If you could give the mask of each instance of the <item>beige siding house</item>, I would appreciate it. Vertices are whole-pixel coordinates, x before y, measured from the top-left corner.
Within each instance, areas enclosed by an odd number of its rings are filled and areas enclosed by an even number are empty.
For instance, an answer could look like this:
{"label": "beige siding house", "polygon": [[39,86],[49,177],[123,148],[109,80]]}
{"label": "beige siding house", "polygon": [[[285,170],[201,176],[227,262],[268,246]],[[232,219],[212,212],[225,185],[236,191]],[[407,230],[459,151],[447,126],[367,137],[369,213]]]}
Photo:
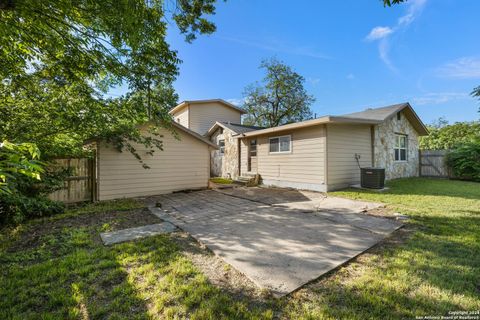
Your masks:
{"label": "beige siding house", "polygon": [[[210,176],[210,151],[216,149],[215,145],[206,139],[178,124],[174,124],[175,137],[168,129],[161,129],[163,147],[163,151],[157,150],[151,157],[143,145],[134,146],[142,159],[150,168],[145,170],[137,159],[128,151],[120,152],[113,146],[101,141],[97,141],[97,200],[105,200],[129,197],[146,196],[172,192],[178,190],[204,188],[208,186],[208,180]],[[147,135],[147,124],[140,129]]]}
{"label": "beige siding house", "polygon": [[240,175],[260,174],[265,185],[325,191],[340,189],[360,182],[360,167],[381,167],[386,169],[386,178],[391,179],[418,175],[418,137],[429,133],[408,102],[396,105],[339,116],[327,116],[316,119],[265,129],[247,132],[237,136],[240,140]]}
{"label": "beige siding house", "polygon": [[183,102],[171,110],[175,135],[166,129],[162,129],[164,150],[155,152],[152,158],[141,145],[136,146],[137,150],[144,158],[150,169],[144,169],[130,152],[122,152],[103,142],[97,142],[97,196],[99,200],[152,195],[187,189],[207,187],[209,176],[220,176],[234,179],[244,176],[260,175],[265,185],[322,191],[330,191],[360,183],[360,167],[385,167],[387,179],[415,176],[419,174],[418,147],[418,137],[429,133],[410,105],[405,103],[338,116],[330,116],[269,128],[241,125],[242,110],[220,99]]}
{"label": "beige siding house", "polygon": [[202,135],[206,134],[209,129],[217,122],[222,122],[241,123],[241,115],[245,113],[245,111],[226,101],[221,99],[213,99],[209,100],[184,101],[172,109],[169,113],[176,122]]}

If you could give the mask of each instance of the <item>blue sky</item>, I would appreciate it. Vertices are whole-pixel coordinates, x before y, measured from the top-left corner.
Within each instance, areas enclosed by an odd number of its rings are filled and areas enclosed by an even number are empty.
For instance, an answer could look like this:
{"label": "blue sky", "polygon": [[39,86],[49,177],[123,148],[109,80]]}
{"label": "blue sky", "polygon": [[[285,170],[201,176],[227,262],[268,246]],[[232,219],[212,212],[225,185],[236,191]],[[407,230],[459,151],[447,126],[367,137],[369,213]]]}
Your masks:
{"label": "blue sky", "polygon": [[480,85],[480,43],[478,39],[480,2],[473,0],[409,0],[406,4],[384,8],[380,0],[356,1],[326,1],[230,0],[218,3],[217,14],[211,18],[217,24],[217,32],[209,36],[201,36],[191,44],[184,42],[184,38],[172,28],[168,40],[183,61],[175,87],[181,100],[220,98],[240,104],[245,86],[262,79],[263,73],[258,67],[263,58],[276,57],[289,65],[306,79],[305,88],[317,99],[311,109],[318,115],[347,113],[361,110],[365,108],[409,101],[426,124],[442,116],[451,122],[480,119],[479,102],[468,95],[476,85]]}

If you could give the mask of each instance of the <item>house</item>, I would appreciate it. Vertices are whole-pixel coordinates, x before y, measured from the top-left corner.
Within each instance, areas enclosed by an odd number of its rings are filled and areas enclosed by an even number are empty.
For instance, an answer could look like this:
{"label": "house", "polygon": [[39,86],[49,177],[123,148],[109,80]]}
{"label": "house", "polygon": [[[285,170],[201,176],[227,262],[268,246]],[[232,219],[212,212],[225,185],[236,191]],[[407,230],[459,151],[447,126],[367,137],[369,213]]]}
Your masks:
{"label": "house", "polygon": [[[129,151],[121,152],[113,146],[101,140],[96,141],[96,177],[97,185],[96,200],[104,200],[127,197],[147,196],[188,189],[207,188],[210,175],[210,164],[211,154],[217,150],[217,145],[202,135],[217,121],[228,121],[240,123],[243,110],[230,103],[221,99],[212,99],[208,100],[184,101],[177,105],[169,112],[173,119],[172,125],[174,133],[162,127],[159,132],[162,136],[163,150],[158,150],[151,156],[142,144],[133,145],[150,169],[144,169],[137,159]],[[141,126],[141,133],[148,135],[148,123]]]}
{"label": "house", "polygon": [[207,133],[207,137],[219,146],[219,150],[212,151],[211,166],[211,174],[215,176],[232,177],[260,174],[264,184],[285,187],[314,190],[322,192],[343,188],[360,182],[360,167],[380,167],[386,169],[386,180],[419,175],[418,137],[429,133],[408,102],[400,104],[337,116],[326,116],[315,119],[269,128],[258,128],[222,122],[216,122]]}
{"label": "house", "polygon": [[202,135],[206,134],[209,129],[217,122],[224,122],[241,123],[241,115],[245,114],[245,111],[222,99],[211,99],[207,100],[184,101],[179,104],[169,111],[174,121],[195,132]]}
{"label": "house", "polygon": [[[130,152],[122,152],[102,141],[97,141],[97,200],[103,200],[127,197],[155,195],[179,190],[207,187],[209,176],[220,176],[233,178],[260,174],[265,185],[314,190],[323,192],[347,187],[360,181],[360,167],[381,167],[386,169],[386,179],[392,179],[419,175],[418,137],[429,133],[409,103],[405,103],[337,116],[326,116],[301,122],[270,128],[241,125],[243,110],[221,99],[182,102],[171,110],[175,135],[167,129],[161,129],[164,151],[157,151],[151,158],[143,145],[134,146],[144,158],[150,169],[144,169]],[[140,129],[148,135],[148,123]]]}
{"label": "house", "polygon": [[296,123],[288,124],[276,127],[245,132],[236,137],[240,140],[239,175],[260,174],[264,184],[285,187],[314,190],[323,192],[343,188],[360,182],[360,167],[380,167],[386,169],[386,179],[419,176],[418,136],[428,135],[428,131],[408,102],[400,104],[337,116],[328,116]]}
{"label": "house", "polygon": [[[172,123],[175,136],[169,129],[160,128],[161,139],[163,144],[163,150],[156,150],[151,156],[143,144],[133,145],[149,169],[145,169],[133,155],[127,151],[121,152],[113,146],[101,140],[95,141],[96,151],[96,177],[97,185],[96,200],[105,200],[128,197],[148,196],[188,189],[199,189],[207,187],[210,174],[210,152],[218,147],[204,137],[177,123]],[[149,122],[139,127],[142,133],[148,136]]]}

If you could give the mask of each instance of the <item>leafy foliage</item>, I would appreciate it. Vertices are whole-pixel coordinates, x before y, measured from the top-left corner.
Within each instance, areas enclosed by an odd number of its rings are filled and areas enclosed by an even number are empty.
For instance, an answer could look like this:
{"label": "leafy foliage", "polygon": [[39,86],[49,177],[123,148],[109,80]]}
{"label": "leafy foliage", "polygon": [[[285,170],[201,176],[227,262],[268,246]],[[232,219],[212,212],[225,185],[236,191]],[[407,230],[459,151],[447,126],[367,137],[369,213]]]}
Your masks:
{"label": "leafy foliage", "polygon": [[406,0],[380,0],[383,1],[384,5],[384,6],[388,6],[390,7],[392,5],[398,4],[408,1]]}
{"label": "leafy foliage", "polygon": [[430,134],[427,136],[421,138],[420,143],[420,148],[426,150],[436,150],[451,149],[470,142],[480,139],[480,122],[476,121],[472,122],[459,122],[449,125],[445,120],[441,119],[437,123],[428,127]]}
{"label": "leafy foliage", "polygon": [[463,179],[476,181],[480,181],[480,139],[476,142],[468,143],[455,149],[450,151],[447,155],[446,161],[448,166],[452,169],[455,176]]}
{"label": "leafy foliage", "polygon": [[[54,155],[65,154],[70,150],[81,152],[82,141],[86,138],[116,134],[128,146],[127,138],[135,137],[137,142],[149,144],[138,132],[136,125],[149,119],[156,119],[156,125],[168,120],[167,111],[178,99],[171,85],[178,73],[179,60],[175,51],[171,50],[165,39],[169,18],[173,19],[188,41],[192,41],[198,33],[212,33],[216,27],[203,16],[215,13],[214,0],[190,0],[174,1],[146,0],[92,1],[87,0],[71,1],[48,0],[44,1],[28,0],[10,0],[0,5],[0,112],[2,116],[0,138],[16,142],[35,141],[46,157]],[[108,94],[111,89],[121,85],[129,90],[124,96],[113,98]]]}
{"label": "leafy foliage", "polygon": [[20,144],[14,144],[4,140],[0,145],[0,195],[5,194],[11,194],[15,189],[15,181],[18,176],[25,176],[33,179],[40,180],[40,175],[44,170],[41,162],[38,161],[40,153],[37,147],[33,144],[26,143]]}
{"label": "leafy foliage", "polygon": [[244,92],[244,101],[243,108],[247,111],[247,115],[244,121],[244,124],[271,127],[293,122],[302,121],[311,117],[310,105],[316,100],[312,96],[308,94],[303,86],[305,79],[290,67],[275,59],[263,60],[260,67],[266,70],[266,74],[262,84],[257,83],[247,87]]}

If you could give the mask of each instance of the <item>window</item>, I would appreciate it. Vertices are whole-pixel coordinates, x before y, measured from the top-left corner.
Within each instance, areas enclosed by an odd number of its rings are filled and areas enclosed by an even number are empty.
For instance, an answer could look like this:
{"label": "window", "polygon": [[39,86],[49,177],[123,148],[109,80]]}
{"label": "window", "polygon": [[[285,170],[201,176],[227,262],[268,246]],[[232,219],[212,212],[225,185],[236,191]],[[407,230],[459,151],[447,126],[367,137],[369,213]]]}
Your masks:
{"label": "window", "polygon": [[271,138],[269,138],[269,152],[272,153],[287,153],[291,152],[291,137],[292,136],[288,135],[287,136],[283,136]]}
{"label": "window", "polygon": [[219,140],[219,148],[220,154],[224,154],[225,148],[225,140],[221,139],[223,140]]}
{"label": "window", "polygon": [[397,115],[397,120],[401,120],[401,113],[399,112],[397,112],[396,117]]}
{"label": "window", "polygon": [[407,136],[402,134],[396,134],[395,139],[395,148],[394,146],[395,161],[407,161]]}
{"label": "window", "polygon": [[255,139],[251,140],[250,141],[250,156],[257,156],[257,140]]}

